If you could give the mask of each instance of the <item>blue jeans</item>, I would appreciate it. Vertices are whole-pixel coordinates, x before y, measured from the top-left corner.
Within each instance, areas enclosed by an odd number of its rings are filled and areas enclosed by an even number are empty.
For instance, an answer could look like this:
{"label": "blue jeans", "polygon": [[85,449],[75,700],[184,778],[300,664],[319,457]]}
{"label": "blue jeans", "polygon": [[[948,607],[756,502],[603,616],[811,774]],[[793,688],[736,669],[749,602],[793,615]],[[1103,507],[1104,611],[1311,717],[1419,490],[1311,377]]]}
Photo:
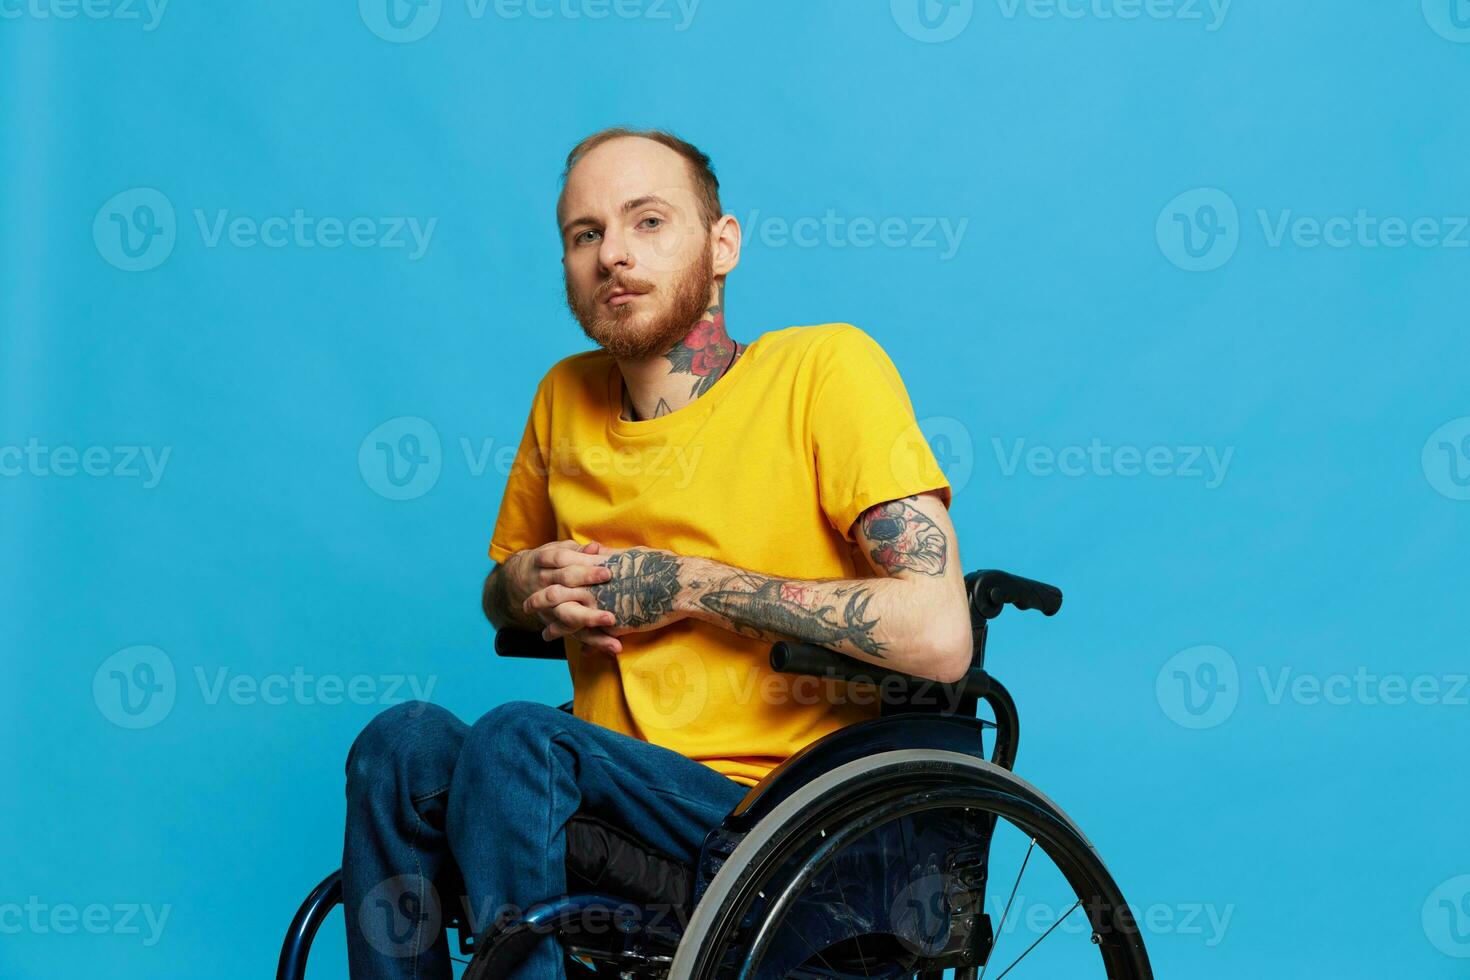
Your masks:
{"label": "blue jeans", "polygon": [[[551,706],[515,701],[493,708],[470,727],[441,706],[411,701],[391,708],[374,718],[353,743],[346,764],[347,806],[342,878],[350,973],[353,978],[451,978],[450,952],[439,927],[443,910],[433,884],[451,859],[458,865],[471,901],[471,926],[480,933],[505,912],[515,913],[566,891],[565,824],[576,811],[591,813],[672,856],[693,862],[708,830],[721,822],[746,792],[746,787],[676,752],[597,726]],[[514,975],[517,980],[564,978],[563,952],[549,935]]]}

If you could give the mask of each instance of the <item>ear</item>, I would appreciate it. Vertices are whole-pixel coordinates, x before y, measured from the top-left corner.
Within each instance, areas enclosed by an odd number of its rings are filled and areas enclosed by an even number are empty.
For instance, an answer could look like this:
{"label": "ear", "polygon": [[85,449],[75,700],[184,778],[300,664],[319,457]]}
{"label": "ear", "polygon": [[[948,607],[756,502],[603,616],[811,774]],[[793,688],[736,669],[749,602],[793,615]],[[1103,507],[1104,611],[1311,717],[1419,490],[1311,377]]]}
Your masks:
{"label": "ear", "polygon": [[735,269],[740,258],[741,240],[742,232],[738,221],[733,215],[725,214],[712,227],[710,236],[712,265],[715,276],[724,276]]}

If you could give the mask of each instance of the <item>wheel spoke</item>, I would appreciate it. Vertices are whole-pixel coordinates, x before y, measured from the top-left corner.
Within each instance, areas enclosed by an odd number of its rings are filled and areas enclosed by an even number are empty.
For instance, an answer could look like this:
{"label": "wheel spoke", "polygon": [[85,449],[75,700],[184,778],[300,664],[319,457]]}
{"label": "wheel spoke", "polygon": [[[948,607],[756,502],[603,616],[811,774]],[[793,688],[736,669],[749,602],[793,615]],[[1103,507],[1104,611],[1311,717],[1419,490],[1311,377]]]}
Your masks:
{"label": "wheel spoke", "polygon": [[1036,940],[996,977],[996,980],[1000,980],[1034,949],[1074,911],[1082,904],[1080,898],[1061,916]]}
{"label": "wheel spoke", "polygon": [[994,948],[1003,933],[1004,925],[1015,898],[1021,881],[1033,850],[1036,844],[1036,840],[1033,836],[1029,841],[1028,847],[1022,861],[1007,902],[995,931],[995,940],[985,966],[980,972],[978,980],[983,980],[989,962],[993,961]]}
{"label": "wheel spoke", "polygon": [[[840,869],[835,866],[840,858],[840,852],[835,858],[829,868],[837,883],[840,897],[845,907],[851,908],[845,895],[842,885]],[[853,936],[864,975],[871,980],[871,976],[866,966],[867,957],[862,948],[860,936]]]}
{"label": "wheel spoke", "polygon": [[812,953],[820,963],[830,971],[835,973],[839,971],[817,950],[801,931],[798,929],[793,931],[801,939],[803,943]]}

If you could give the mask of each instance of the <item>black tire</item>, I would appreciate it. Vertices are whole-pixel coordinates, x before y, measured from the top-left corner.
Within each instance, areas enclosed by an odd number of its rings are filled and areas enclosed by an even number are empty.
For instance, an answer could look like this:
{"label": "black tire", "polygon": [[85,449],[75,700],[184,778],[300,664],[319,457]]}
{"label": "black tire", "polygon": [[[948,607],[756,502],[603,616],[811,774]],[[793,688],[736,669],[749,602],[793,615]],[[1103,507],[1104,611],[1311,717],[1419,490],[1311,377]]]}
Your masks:
{"label": "black tire", "polygon": [[817,777],[773,809],[734,849],[701,897],[669,969],[669,980],[724,980],[728,958],[737,951],[755,958],[763,939],[774,934],[778,902],[766,920],[742,935],[740,926],[758,893],[792,894],[815,864],[800,857],[837,846],[836,842],[902,816],[946,808],[977,809],[994,820],[1003,819],[1030,837],[1061,871],[1085,912],[1109,980],[1151,980],[1152,974],[1139,931],[1123,896],[1094,848],[1059,807],[1019,777],[983,759],[940,749],[894,750],[855,760]]}

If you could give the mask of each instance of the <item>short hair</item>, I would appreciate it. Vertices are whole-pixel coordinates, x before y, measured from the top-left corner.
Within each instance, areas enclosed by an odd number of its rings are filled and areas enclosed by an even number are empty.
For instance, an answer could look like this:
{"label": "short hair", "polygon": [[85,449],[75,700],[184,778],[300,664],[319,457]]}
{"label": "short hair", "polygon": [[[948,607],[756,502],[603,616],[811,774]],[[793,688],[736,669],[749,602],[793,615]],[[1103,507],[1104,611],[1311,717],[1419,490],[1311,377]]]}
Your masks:
{"label": "short hair", "polygon": [[667,131],[655,129],[639,130],[620,126],[606,128],[584,138],[569,152],[560,180],[563,188],[572,169],[586,154],[602,144],[618,138],[635,137],[651,140],[666,146],[684,158],[688,167],[701,218],[708,229],[724,214],[719,195],[719,183],[708,155],[690,143]]}

